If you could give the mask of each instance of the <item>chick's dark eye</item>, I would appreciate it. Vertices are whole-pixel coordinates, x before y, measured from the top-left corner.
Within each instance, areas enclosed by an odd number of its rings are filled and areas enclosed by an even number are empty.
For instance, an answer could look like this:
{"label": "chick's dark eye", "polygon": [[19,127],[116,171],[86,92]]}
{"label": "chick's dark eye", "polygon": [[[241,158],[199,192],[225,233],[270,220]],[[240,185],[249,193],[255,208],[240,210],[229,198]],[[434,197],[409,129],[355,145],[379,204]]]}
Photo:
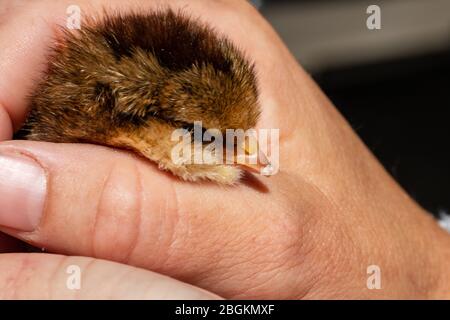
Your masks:
{"label": "chick's dark eye", "polygon": [[190,132],[191,133],[195,132],[194,131],[194,126],[193,124],[183,123],[181,126],[181,128],[186,130]]}
{"label": "chick's dark eye", "polygon": [[194,94],[193,93],[193,89],[191,85],[189,84],[183,84],[182,87],[182,91],[190,95]]}
{"label": "chick's dark eye", "polygon": [[[187,123],[183,123],[181,127],[191,133],[193,139],[195,139],[204,144],[207,144],[211,142],[206,141],[202,141],[205,136],[205,134],[208,129],[202,126],[199,126],[195,124]],[[198,137],[193,134],[196,133],[197,133],[198,136]],[[201,133],[201,135],[198,134],[200,131]]]}

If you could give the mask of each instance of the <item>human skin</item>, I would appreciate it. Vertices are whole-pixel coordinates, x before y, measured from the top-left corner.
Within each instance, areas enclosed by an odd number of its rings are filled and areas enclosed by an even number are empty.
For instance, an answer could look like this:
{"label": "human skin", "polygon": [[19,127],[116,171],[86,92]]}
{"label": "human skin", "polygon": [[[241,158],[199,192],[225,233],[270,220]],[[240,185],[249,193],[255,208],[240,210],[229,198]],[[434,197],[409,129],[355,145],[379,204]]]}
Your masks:
{"label": "human skin", "polygon": [[[251,5],[243,1],[173,1],[108,1],[108,7],[126,11],[134,8],[151,9],[164,3],[199,17],[233,40],[256,64],[262,114],[258,128],[280,128],[280,172],[271,178],[251,177],[236,187],[222,187],[210,183],[194,184],[181,181],[157,169],[155,165],[130,153],[94,145],[64,144],[24,141],[8,141],[25,118],[27,103],[26,96],[45,66],[45,54],[56,24],[64,24],[68,2],[34,1],[26,4],[3,1],[0,14],[0,122],[0,155],[21,156],[45,171],[44,206],[22,207],[20,193],[0,202],[19,208],[0,231],[53,253],[71,256],[84,256],[120,262],[120,268],[138,267],[169,276],[207,290],[225,298],[287,299],[340,298],[450,298],[450,236],[438,226],[432,216],[417,205],[386,172],[308,75],[298,64],[272,29]],[[9,287],[3,271],[21,268],[16,278],[33,275],[24,260],[39,264],[49,264],[54,256],[11,253],[0,255],[0,293]],[[381,271],[381,289],[367,289],[367,267],[377,264]],[[105,2],[76,1],[85,14],[98,13]],[[11,252],[14,243],[9,239],[1,247]],[[49,271],[46,281],[53,283],[59,279]],[[11,228],[17,218],[22,228]],[[0,189],[10,185],[0,181]],[[35,211],[43,212],[36,219]]]}

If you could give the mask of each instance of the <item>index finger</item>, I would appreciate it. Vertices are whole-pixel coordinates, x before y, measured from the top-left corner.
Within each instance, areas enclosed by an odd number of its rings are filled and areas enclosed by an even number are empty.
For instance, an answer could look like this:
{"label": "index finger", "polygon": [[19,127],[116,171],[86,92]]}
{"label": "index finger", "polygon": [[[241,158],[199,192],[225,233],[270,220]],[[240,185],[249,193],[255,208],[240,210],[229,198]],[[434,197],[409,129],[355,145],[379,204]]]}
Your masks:
{"label": "index finger", "polygon": [[57,21],[56,13],[61,10],[63,4],[59,2],[52,5],[57,10],[48,10],[48,6],[38,5],[37,1],[35,2],[28,2],[26,5],[20,2],[12,2],[4,3],[3,11],[0,16],[0,107],[4,111],[0,111],[7,114],[14,129],[18,129],[26,116],[27,104],[27,96],[32,88],[33,83],[40,74],[45,68],[45,53],[52,38],[51,21]]}

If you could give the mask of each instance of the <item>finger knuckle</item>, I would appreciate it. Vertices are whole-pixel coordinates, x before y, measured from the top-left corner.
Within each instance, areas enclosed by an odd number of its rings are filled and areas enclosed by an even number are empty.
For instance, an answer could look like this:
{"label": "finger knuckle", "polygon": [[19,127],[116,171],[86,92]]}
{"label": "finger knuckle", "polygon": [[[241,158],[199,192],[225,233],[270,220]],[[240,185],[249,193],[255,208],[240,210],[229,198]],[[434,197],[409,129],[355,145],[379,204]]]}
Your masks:
{"label": "finger knuckle", "polygon": [[122,262],[130,255],[139,238],[140,228],[140,223],[142,212],[142,186],[140,174],[138,167],[132,163],[124,162],[113,164],[109,173],[106,178],[101,191],[93,223],[92,242],[92,249],[94,256]]}

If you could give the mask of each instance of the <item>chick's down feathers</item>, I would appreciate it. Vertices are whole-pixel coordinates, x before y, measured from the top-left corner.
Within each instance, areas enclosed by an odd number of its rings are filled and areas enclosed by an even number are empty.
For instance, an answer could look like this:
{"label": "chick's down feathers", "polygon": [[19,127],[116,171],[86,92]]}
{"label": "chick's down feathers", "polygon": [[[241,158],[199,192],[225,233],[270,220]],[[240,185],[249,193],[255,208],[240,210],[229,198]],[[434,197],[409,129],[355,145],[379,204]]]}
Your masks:
{"label": "chick's down feathers", "polygon": [[241,169],[236,165],[214,164],[175,163],[171,158],[171,151],[178,142],[171,139],[172,132],[178,128],[192,129],[195,121],[200,121],[205,129],[214,128],[223,132],[227,129],[249,129],[254,127],[259,116],[258,93],[253,65],[249,63],[234,45],[205,24],[182,13],[168,10],[148,13],[113,14],[83,23],[80,30],[62,30],[50,52],[47,71],[30,97],[30,109],[26,122],[16,136],[24,139],[72,143],[91,143],[129,149],[157,163],[161,169],[167,170],[186,180],[195,181],[206,179],[228,184],[236,182],[241,174]]}

